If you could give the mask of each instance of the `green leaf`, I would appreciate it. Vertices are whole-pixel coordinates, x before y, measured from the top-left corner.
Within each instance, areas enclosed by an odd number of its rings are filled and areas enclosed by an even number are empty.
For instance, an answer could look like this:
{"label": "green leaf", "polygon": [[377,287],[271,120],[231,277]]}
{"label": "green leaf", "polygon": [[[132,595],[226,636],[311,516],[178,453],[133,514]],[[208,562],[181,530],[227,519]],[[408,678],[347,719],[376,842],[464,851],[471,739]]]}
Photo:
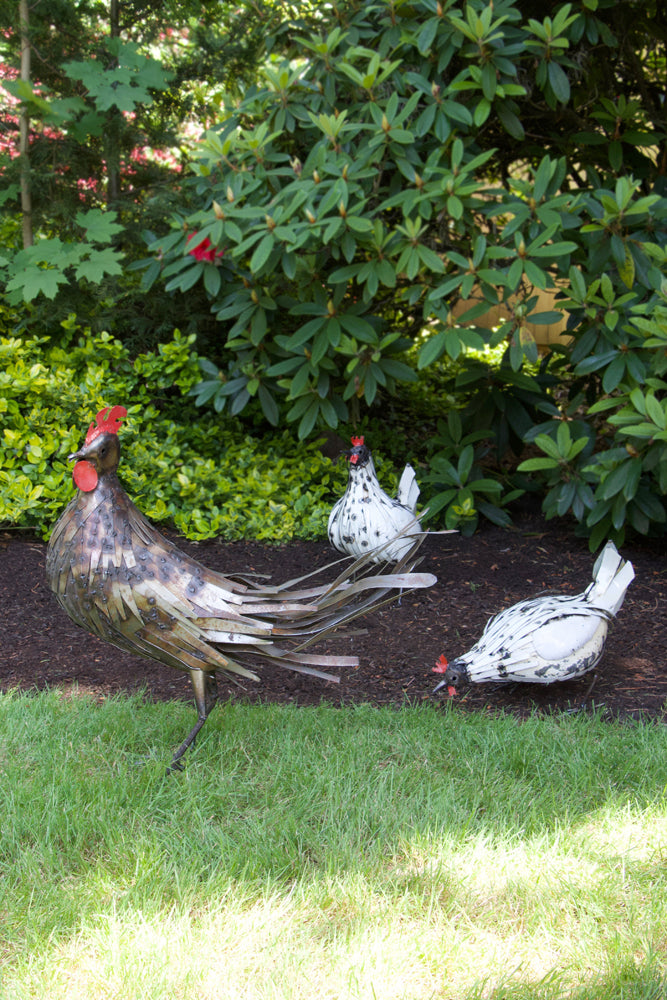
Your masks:
{"label": "green leaf", "polygon": [[535,286],[543,290],[546,290],[548,286],[548,277],[545,272],[530,260],[526,260],[524,263],[524,268],[525,274],[529,281]]}
{"label": "green leaf", "polygon": [[481,78],[482,82],[482,91],[485,97],[489,102],[493,101],[496,94],[497,83],[495,66],[490,62],[486,62],[482,68]]}
{"label": "green leaf", "polygon": [[625,463],[621,463],[606,476],[599,490],[599,496],[603,499],[608,501],[623,491],[627,481],[628,470]]}
{"label": "green leaf", "polygon": [[439,18],[433,17],[425,21],[422,27],[416,42],[418,51],[423,55],[429,54],[439,27]]}
{"label": "green leaf", "polygon": [[562,457],[562,453],[554,440],[546,434],[538,434],[535,439],[535,444],[551,458],[559,462]]}
{"label": "green leaf", "polygon": [[263,383],[260,383],[258,390],[258,398],[263,412],[269,423],[273,426],[277,426],[279,422],[280,412],[278,407],[272,395]]}
{"label": "green leaf", "polygon": [[523,272],[523,262],[520,258],[516,258],[510,267],[507,277],[507,286],[510,291],[515,292],[517,291]]}
{"label": "green leaf", "polygon": [[338,425],[339,421],[338,415],[335,408],[329,399],[325,398],[322,398],[319,405],[321,414],[328,426],[335,429]]}
{"label": "green leaf", "polygon": [[347,216],[344,223],[354,232],[364,235],[370,234],[373,229],[373,222],[368,218],[363,217]]}
{"label": "green leaf", "polygon": [[383,358],[381,362],[382,370],[389,376],[398,380],[414,382],[418,377],[413,368],[402,362],[392,358]]}
{"label": "green leaf", "polygon": [[418,369],[420,370],[427,367],[439,359],[445,351],[446,340],[444,331],[438,331],[429,338],[420,350],[418,358]]}
{"label": "green leaf", "polygon": [[643,464],[641,458],[634,458],[624,463],[626,470],[625,483],[623,487],[623,492],[625,499],[629,501],[633,499],[637,491],[641,477]]}
{"label": "green leaf", "polygon": [[609,143],[608,150],[609,161],[613,170],[617,172],[621,170],[623,165],[623,150],[622,143],[617,140],[613,140]]}
{"label": "green leaf", "polygon": [[368,343],[373,343],[376,339],[375,331],[372,325],[362,317],[354,315],[350,313],[341,313],[338,318],[340,325],[345,331],[358,339]]}
{"label": "green leaf", "polygon": [[605,398],[598,400],[589,407],[588,413],[592,415],[601,412],[605,412],[609,409],[617,408],[619,404],[618,398],[613,397],[611,398]]}
{"label": "green leaf", "polygon": [[531,325],[552,325],[562,322],[563,318],[563,314],[558,311],[552,310],[538,313],[530,313],[528,318]]}
{"label": "green leaf", "polygon": [[273,235],[268,232],[262,239],[254,251],[250,261],[250,270],[254,273],[259,272],[268,260],[275,245],[275,239]]}
{"label": "green leaf", "polygon": [[551,178],[551,169],[552,161],[546,156],[541,160],[535,175],[533,194],[534,200],[539,201],[545,196],[549,182]]}
{"label": "green leaf", "polygon": [[466,445],[463,449],[459,457],[458,464],[458,473],[461,484],[465,484],[467,481],[471,471],[474,459],[474,450],[472,445]]}
{"label": "green leaf", "polygon": [[479,127],[484,124],[489,116],[491,109],[491,104],[487,99],[483,97],[479,101],[474,110],[473,115],[473,121],[475,126]]}
{"label": "green leaf", "polygon": [[54,269],[46,269],[33,266],[28,268],[21,274],[14,277],[8,282],[6,287],[8,291],[19,290],[23,297],[24,301],[29,302],[42,294],[52,300],[57,293],[60,285],[68,283],[68,279],[62,271]]}
{"label": "green leaf", "polygon": [[611,363],[613,359],[617,358],[619,353],[617,350],[613,349],[599,354],[590,355],[584,358],[575,366],[575,375],[582,375],[589,374],[594,371],[598,371]]}
{"label": "green leaf", "polygon": [[496,112],[503,128],[511,137],[518,141],[523,141],[525,138],[525,130],[518,116],[503,102],[496,102]]}
{"label": "green leaf", "polygon": [[653,394],[649,393],[645,398],[647,415],[657,426],[664,430],[667,426],[667,413],[659,401]]}
{"label": "green leaf", "polygon": [[570,87],[568,77],[559,64],[552,61],[548,63],[547,75],[549,83],[554,94],[561,103],[565,104],[569,101],[570,95]]}
{"label": "green leaf", "polygon": [[617,494],[611,510],[612,522],[616,530],[619,531],[623,528],[626,516],[626,509],[627,505],[624,497],[622,493]]}
{"label": "green leaf", "polygon": [[624,355],[619,353],[616,358],[612,361],[606,369],[603,375],[602,384],[605,393],[609,393],[616,389],[623,378],[626,366]]}
{"label": "green leaf", "polygon": [[450,216],[455,219],[458,220],[462,218],[464,210],[463,202],[455,195],[450,195],[447,199],[447,210]]}
{"label": "green leaf", "polygon": [[[477,507],[480,513],[495,525],[506,528],[512,526],[512,521],[510,515],[505,511],[495,505],[479,499],[477,501]],[[519,491],[520,496],[524,491]]]}
{"label": "green leaf", "polygon": [[321,329],[327,321],[327,317],[324,316],[311,320],[304,324],[296,330],[288,340],[286,345],[289,350],[296,350],[304,344]]}
{"label": "green leaf", "polygon": [[346,230],[341,239],[340,244],[343,255],[349,264],[353,261],[356,251],[356,241],[351,231]]}
{"label": "green leaf", "polygon": [[202,276],[204,269],[204,263],[198,262],[186,270],[175,277],[165,285],[165,290],[170,291],[175,290],[186,291],[193,287],[199,280]]}
{"label": "green leaf", "polygon": [[384,259],[379,262],[377,269],[378,279],[387,287],[395,288],[397,280],[396,272],[389,261]]}
{"label": "green leaf", "polygon": [[577,267],[571,267],[569,270],[569,278],[574,296],[578,301],[583,302],[586,295],[586,285],[585,280],[579,268]]}
{"label": "green leaf", "polygon": [[544,257],[560,257],[572,253],[578,249],[578,244],[572,241],[562,241],[557,243],[549,244],[530,250],[531,256]]}
{"label": "green leaf", "polygon": [[432,250],[420,243],[417,247],[417,252],[423,264],[435,273],[443,273],[445,269],[445,266],[441,258]]}
{"label": "green leaf", "polygon": [[101,250],[91,249],[87,260],[82,261],[75,270],[75,276],[78,280],[85,279],[98,284],[105,274],[112,275],[122,274],[123,270],[120,261],[124,257],[120,251],[108,247]]}
{"label": "green leaf", "polygon": [[558,449],[561,455],[566,458],[570,458],[571,438],[570,431],[568,425],[565,421],[561,421],[558,425],[556,438]]}
{"label": "green leaf", "polygon": [[221,286],[221,277],[220,270],[213,265],[210,264],[205,267],[203,275],[204,281],[204,286],[208,294],[214,299],[217,295]]}
{"label": "green leaf", "polygon": [[525,472],[539,471],[549,469],[555,469],[559,467],[559,463],[556,459],[544,457],[538,457],[534,458],[528,459],[519,464],[516,471]]}
{"label": "green leaf", "polygon": [[618,265],[618,270],[619,276],[627,288],[632,289],[635,283],[635,262],[629,247],[625,245],[625,254],[623,263]]}
{"label": "green leaf", "polygon": [[103,243],[110,242],[113,236],[123,231],[124,227],[117,221],[117,213],[113,211],[103,211],[96,208],[87,212],[78,212],[75,217],[76,223],[86,231],[86,238],[91,241]]}
{"label": "green leaf", "polygon": [[309,435],[313,428],[317,419],[319,412],[319,405],[317,400],[313,400],[308,407],[301,420],[298,429],[298,436],[299,440],[303,440]]}

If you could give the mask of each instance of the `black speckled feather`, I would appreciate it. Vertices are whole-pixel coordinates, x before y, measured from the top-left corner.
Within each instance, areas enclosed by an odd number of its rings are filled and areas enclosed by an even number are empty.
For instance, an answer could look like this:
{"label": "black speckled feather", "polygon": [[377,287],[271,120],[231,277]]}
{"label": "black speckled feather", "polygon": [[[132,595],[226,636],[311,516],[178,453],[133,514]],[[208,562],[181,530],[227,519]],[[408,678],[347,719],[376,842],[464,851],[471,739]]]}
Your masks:
{"label": "black speckled feather", "polygon": [[419,490],[413,468],[407,464],[402,475],[397,496],[394,500],[380,487],[371,453],[362,438],[352,438],[353,446],[347,454],[349,465],[348,483],[343,497],[334,505],[329,516],[327,529],[330,542],[337,550],[356,557],[369,554],[376,563],[388,562],[400,558],[408,552],[421,528],[416,512]]}
{"label": "black speckled feather", "polygon": [[[518,603],[502,611],[489,620],[480,639],[471,649],[448,664],[444,662],[444,677],[434,690],[446,686],[452,687],[461,681],[473,683],[494,682],[522,682],[548,684],[580,677],[594,668],[602,657],[610,622],[621,607],[628,587],[634,577],[633,564],[622,560],[613,543],[609,541],[594,564],[593,580],[585,592],[577,595],[545,594]],[[437,665],[436,672],[443,673],[443,665]]]}

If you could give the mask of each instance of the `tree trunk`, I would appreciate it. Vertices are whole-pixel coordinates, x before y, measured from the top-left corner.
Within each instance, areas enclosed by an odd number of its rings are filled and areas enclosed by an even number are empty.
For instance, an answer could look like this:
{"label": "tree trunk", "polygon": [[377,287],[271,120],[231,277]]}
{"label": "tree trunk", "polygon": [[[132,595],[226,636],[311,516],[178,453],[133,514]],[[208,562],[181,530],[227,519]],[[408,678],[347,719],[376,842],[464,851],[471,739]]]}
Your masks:
{"label": "tree trunk", "polygon": [[[109,134],[108,145],[109,151],[107,185],[107,204],[115,207],[120,197],[120,174],[119,151],[119,119],[121,112],[117,109],[112,109],[109,113]],[[109,18],[110,22],[110,38],[116,38],[120,36],[119,9],[119,0],[110,0]]]}
{"label": "tree trunk", "polygon": [[[30,178],[29,133],[30,120],[27,106],[24,102],[19,119],[20,185],[21,195],[22,227],[23,248],[27,248],[33,244],[32,216],[32,198]],[[28,0],[19,0],[19,12],[21,43],[21,54],[20,79],[30,84],[31,64],[31,48],[29,34],[29,7]]]}

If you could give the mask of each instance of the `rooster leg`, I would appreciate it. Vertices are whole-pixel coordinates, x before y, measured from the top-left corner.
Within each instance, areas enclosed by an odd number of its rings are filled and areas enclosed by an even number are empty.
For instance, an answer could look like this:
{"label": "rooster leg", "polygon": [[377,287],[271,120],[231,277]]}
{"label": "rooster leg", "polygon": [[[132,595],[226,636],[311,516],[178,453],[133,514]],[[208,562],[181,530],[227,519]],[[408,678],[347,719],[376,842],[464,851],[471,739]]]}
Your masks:
{"label": "rooster leg", "polygon": [[595,685],[598,678],[598,672],[594,671],[591,681],[585,693],[581,704],[579,710],[583,710],[586,706],[589,697]]}
{"label": "rooster leg", "polygon": [[206,721],[217,700],[217,685],[215,674],[199,670],[191,670],[190,674],[198,717],[197,721],[175,753],[169,766],[168,773],[173,770],[183,770],[181,759],[187,750],[195,741],[197,735]]}
{"label": "rooster leg", "polygon": [[593,674],[592,679],[586,690],[583,698],[579,706],[567,710],[567,714],[576,714],[585,710],[588,699],[595,685],[598,678],[598,673],[596,670]]}

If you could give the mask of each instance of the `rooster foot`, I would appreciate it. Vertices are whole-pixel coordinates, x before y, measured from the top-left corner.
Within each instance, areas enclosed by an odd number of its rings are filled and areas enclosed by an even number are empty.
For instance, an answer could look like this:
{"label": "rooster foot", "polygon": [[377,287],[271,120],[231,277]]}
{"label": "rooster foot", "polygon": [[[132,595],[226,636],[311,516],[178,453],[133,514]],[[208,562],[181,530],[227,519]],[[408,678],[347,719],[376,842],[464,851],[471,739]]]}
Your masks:
{"label": "rooster foot", "polygon": [[591,681],[587,688],[583,698],[579,706],[567,710],[567,714],[577,714],[580,712],[585,710],[588,699],[594,687],[598,677],[598,673],[596,670],[593,674]]}
{"label": "rooster foot", "polygon": [[181,759],[189,748],[195,743],[196,738],[206,721],[217,700],[217,685],[215,674],[207,673],[200,670],[192,670],[190,673],[198,715],[197,721],[181,744],[175,752],[166,771],[167,775],[174,771],[184,771],[184,765]]}

